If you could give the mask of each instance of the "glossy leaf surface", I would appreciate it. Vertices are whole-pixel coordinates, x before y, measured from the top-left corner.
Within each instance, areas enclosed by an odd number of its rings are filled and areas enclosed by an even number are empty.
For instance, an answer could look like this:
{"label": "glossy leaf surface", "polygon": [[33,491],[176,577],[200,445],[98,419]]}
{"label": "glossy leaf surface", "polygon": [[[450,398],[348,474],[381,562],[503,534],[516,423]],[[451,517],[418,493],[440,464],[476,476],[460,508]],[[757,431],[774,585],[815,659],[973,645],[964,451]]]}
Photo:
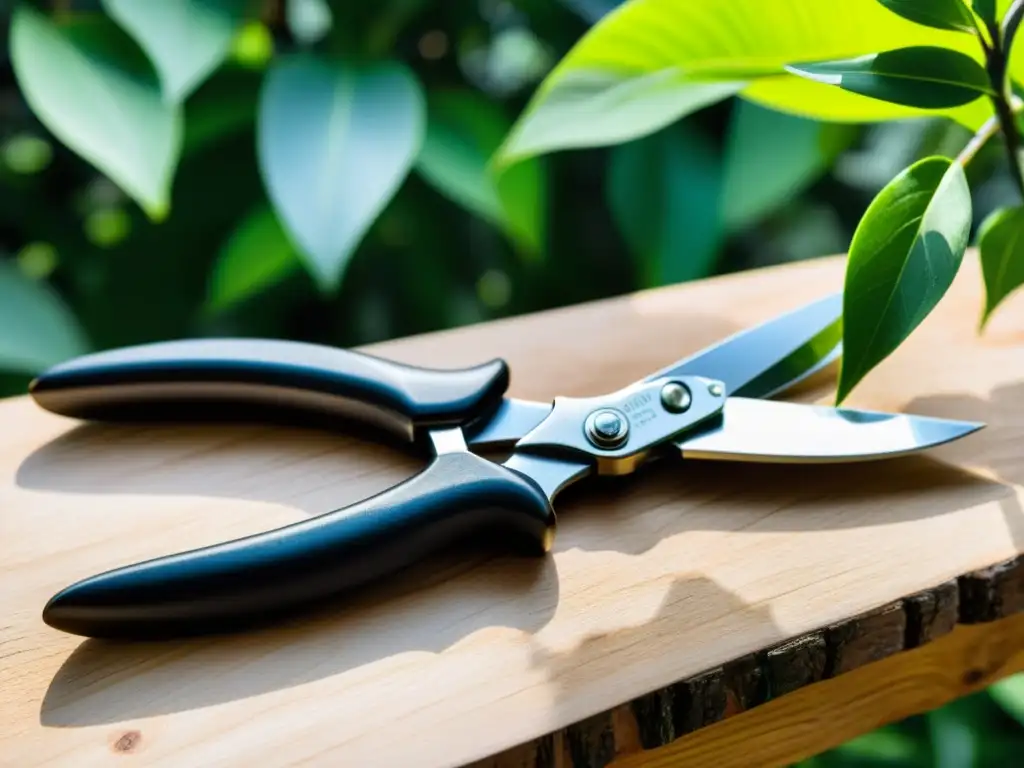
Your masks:
{"label": "glossy leaf surface", "polygon": [[141,2],[137,0],[102,0],[103,8],[144,49],[158,71],[165,99],[175,102],[182,101],[223,61],[230,49],[233,38],[245,16],[247,0],[160,0],[156,2]]}
{"label": "glossy leaf surface", "polygon": [[322,289],[331,291],[338,286],[352,253],[405,178],[421,147],[425,122],[423,97],[416,79],[403,65],[387,62],[361,66],[306,54],[279,60],[266,75],[257,117],[258,158],[264,183],[273,206]]}
{"label": "glossy leaf surface", "polygon": [[157,77],[141,51],[113,22],[101,17],[82,18],[59,25],[29,6],[19,6],[13,14],[10,37],[12,65],[20,88],[34,114],[56,138],[113,180],[154,218],[162,218],[168,212],[171,183],[180,152],[182,121],[178,107],[163,102]]}
{"label": "glossy leaf surface", "polygon": [[985,70],[972,57],[947,49],[927,45],[893,50],[850,59],[789,65],[786,70],[820,83],[836,86],[843,90],[896,104],[930,110],[961,106],[992,92]]}
{"label": "glossy leaf surface", "polygon": [[935,28],[971,32],[975,30],[972,16],[968,8],[963,4],[963,0],[877,0],[883,5],[895,13],[913,22]]}
{"label": "glossy leaf surface", "polygon": [[942,157],[929,157],[914,164],[895,177],[872,201],[856,230],[850,247],[844,290],[844,349],[836,402],[841,403],[862,378],[894,351],[920,324],[942,298],[959,269],[968,241],[972,217],[971,194],[961,165]]}
{"label": "glossy leaf surface", "polygon": [[[728,3],[685,0],[630,0],[601,18],[577,43],[541,84],[502,148],[501,156],[506,163],[534,154],[562,149],[617,143],[649,134],[692,112],[740,91],[747,97],[772,108],[826,120],[871,121],[920,115],[922,111],[843,91],[787,73],[784,66],[793,62],[848,58],[906,46],[931,45],[960,50],[981,61],[982,55],[976,40],[959,33],[920,26],[893,13],[874,0],[845,0],[839,4],[814,0],[732,0]],[[986,104],[947,112],[975,129],[992,113]]]}
{"label": "glossy leaf surface", "polygon": [[986,218],[979,230],[978,240],[982,269],[986,292],[985,308],[982,317],[982,325],[988,322],[992,314],[1005,299],[1024,284],[1024,206],[996,210]]}

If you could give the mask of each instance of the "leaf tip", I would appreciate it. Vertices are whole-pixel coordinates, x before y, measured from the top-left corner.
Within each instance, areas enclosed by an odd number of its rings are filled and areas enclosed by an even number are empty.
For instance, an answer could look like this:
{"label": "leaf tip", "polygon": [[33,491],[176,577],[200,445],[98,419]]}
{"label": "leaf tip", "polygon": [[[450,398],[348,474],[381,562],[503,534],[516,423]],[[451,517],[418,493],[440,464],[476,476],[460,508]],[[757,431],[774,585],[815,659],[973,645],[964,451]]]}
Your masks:
{"label": "leaf tip", "polygon": [[171,209],[170,201],[165,196],[157,199],[143,202],[142,205],[143,211],[152,223],[157,224],[163,223],[169,217]]}

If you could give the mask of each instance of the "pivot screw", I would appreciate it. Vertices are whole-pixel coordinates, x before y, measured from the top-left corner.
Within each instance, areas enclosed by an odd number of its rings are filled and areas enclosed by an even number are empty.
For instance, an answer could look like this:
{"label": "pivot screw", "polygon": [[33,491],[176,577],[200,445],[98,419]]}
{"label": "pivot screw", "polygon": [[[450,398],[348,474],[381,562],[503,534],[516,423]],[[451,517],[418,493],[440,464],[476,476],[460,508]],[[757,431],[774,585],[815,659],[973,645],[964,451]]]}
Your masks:
{"label": "pivot screw", "polygon": [[600,448],[608,449],[618,447],[624,443],[628,435],[629,427],[627,418],[617,410],[609,408],[602,408],[591,413],[585,423],[585,432],[591,443]]}
{"label": "pivot screw", "polygon": [[711,395],[715,397],[721,397],[723,394],[723,388],[721,384],[717,382],[713,382],[708,385],[708,390]]}
{"label": "pivot screw", "polygon": [[681,413],[687,410],[690,406],[692,402],[691,392],[686,386],[678,382],[669,382],[662,387],[661,392],[661,403],[666,410],[672,413]]}

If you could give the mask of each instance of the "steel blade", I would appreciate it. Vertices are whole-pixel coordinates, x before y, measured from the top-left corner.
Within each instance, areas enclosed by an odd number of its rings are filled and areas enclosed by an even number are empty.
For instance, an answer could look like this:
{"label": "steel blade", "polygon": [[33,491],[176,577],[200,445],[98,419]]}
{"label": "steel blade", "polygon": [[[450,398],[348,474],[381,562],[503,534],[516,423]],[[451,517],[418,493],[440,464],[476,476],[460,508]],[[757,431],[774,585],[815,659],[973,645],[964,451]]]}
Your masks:
{"label": "steel blade", "polygon": [[725,384],[727,394],[733,395],[742,392],[745,397],[765,397],[770,393],[777,393],[822,367],[824,359],[836,354],[835,349],[841,338],[842,293],[835,293],[749,329],[739,332],[704,350],[658,371],[644,379],[649,380],[666,376],[697,375],[719,380]]}
{"label": "steel blade", "polygon": [[770,462],[815,463],[860,461],[899,456],[939,445],[967,435],[981,428],[984,424],[913,415],[885,413],[756,399],[730,398],[726,403],[720,423],[704,431],[675,441],[684,458]]}
{"label": "steel blade", "polygon": [[497,449],[510,446],[533,429],[548,416],[552,409],[552,403],[544,403],[506,398],[491,419],[486,423],[467,429],[465,436],[468,445],[479,450],[488,449]]}
{"label": "steel blade", "polygon": [[564,488],[591,473],[593,467],[589,462],[558,459],[522,453],[513,455],[504,462],[504,466],[527,476],[534,480],[545,493],[550,501]]}

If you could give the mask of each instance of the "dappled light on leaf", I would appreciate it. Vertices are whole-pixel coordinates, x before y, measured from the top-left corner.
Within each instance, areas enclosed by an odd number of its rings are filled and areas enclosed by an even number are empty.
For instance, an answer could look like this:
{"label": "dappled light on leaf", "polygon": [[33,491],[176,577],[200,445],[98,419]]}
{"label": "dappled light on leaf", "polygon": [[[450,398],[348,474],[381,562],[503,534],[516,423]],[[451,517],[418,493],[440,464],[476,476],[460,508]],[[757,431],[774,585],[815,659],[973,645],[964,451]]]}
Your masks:
{"label": "dappled light on leaf", "polygon": [[916,163],[897,176],[875,197],[859,224],[850,247],[844,291],[844,351],[836,400],[840,404],[858,383],[901,344],[939,303],[958,271],[969,239],[972,207],[969,188],[961,165],[946,158],[933,156]]}
{"label": "dappled light on leaf", "polygon": [[873,0],[845,0],[839,4],[810,0],[733,0],[728,3],[693,2],[689,0],[633,0],[603,16],[548,75],[513,128],[499,158],[507,163],[532,155],[564,149],[605,145],[628,141],[653,132],[686,115],[740,92],[763,104],[823,119],[867,121],[921,115],[919,108],[893,104],[809,82],[785,71],[786,64],[863,56],[901,47],[932,45],[959,51],[981,61],[981,54],[974,39],[959,32],[924,27],[903,18]]}
{"label": "dappled light on leaf", "polygon": [[961,106],[992,92],[986,73],[973,58],[944,48],[924,46],[898,49],[845,60],[788,65],[786,70],[820,83],[836,86],[844,90],[892,103],[929,110]]}

